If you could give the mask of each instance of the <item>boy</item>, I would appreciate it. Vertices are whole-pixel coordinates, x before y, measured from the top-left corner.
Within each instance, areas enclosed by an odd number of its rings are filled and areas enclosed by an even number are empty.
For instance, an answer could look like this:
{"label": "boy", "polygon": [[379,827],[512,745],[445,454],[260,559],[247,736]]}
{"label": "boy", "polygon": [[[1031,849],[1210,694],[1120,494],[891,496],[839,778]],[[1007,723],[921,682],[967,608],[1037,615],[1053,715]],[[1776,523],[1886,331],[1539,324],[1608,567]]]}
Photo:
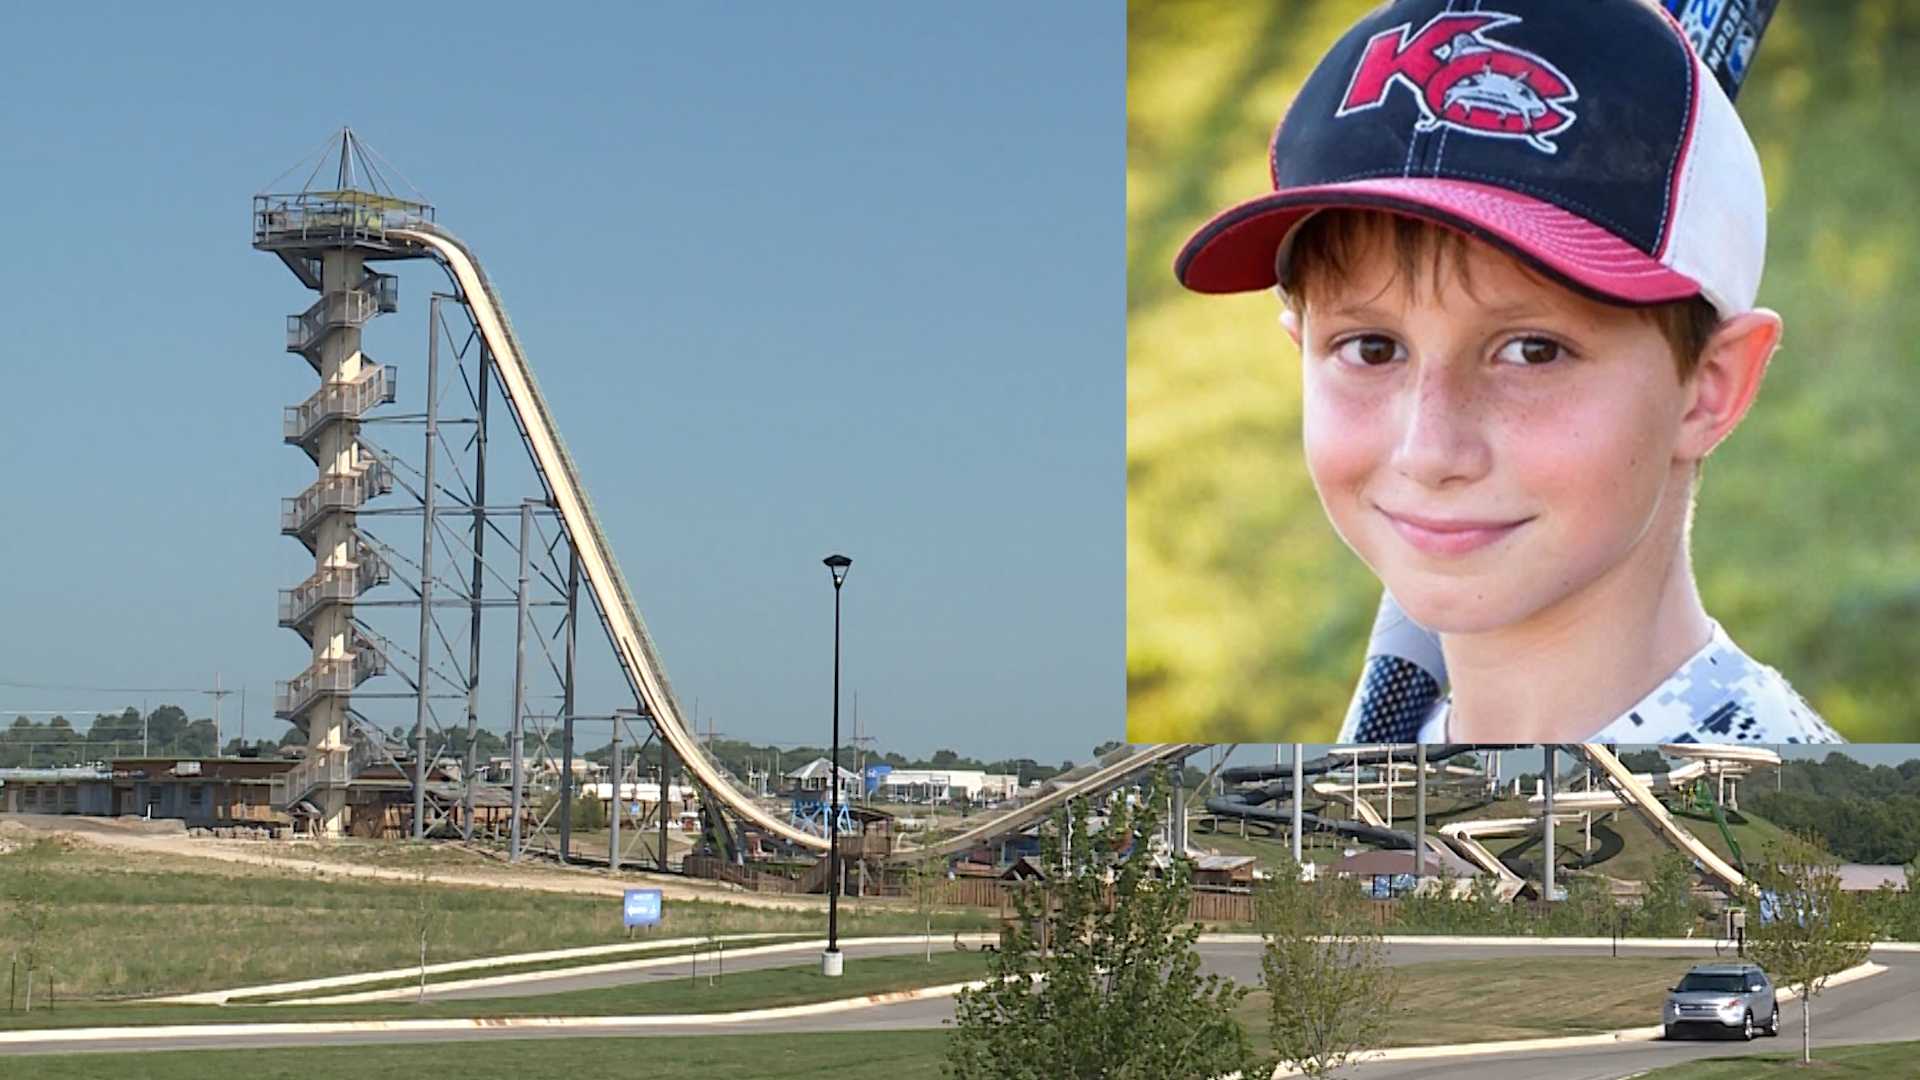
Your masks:
{"label": "boy", "polygon": [[1777,314],[1754,306],[1765,250],[1765,194],[1757,156],[1730,102],[1666,13],[1641,0],[1511,0],[1485,12],[1477,0],[1403,0],[1377,8],[1335,44],[1301,89],[1270,146],[1274,193],[1224,211],[1193,236],[1175,263],[1180,282],[1202,293],[1278,288],[1286,330],[1301,347],[1306,461],[1329,520],[1413,622],[1437,634],[1444,663],[1376,656],[1367,673],[1369,707],[1351,714],[1340,741],[1837,742],[1837,736],[1776,672],[1745,656],[1703,609],[1691,574],[1687,533],[1699,464],[1745,415],[1782,333]]}

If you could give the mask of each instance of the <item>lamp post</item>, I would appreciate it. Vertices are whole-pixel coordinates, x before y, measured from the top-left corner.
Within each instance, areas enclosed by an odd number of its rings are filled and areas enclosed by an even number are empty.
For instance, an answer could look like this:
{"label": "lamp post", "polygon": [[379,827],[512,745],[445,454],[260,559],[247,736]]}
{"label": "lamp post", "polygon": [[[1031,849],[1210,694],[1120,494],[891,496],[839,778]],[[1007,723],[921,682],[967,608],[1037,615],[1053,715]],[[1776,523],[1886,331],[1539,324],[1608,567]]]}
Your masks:
{"label": "lamp post", "polygon": [[837,902],[840,889],[840,868],[838,836],[839,790],[840,625],[841,621],[840,593],[853,561],[842,554],[832,554],[822,561],[830,571],[834,588],[835,611],[832,728],[832,766],[830,774],[830,811],[827,824],[830,841],[828,896],[829,900],[829,931],[828,944],[823,956],[823,976],[838,977],[842,974],[844,958],[837,946]]}

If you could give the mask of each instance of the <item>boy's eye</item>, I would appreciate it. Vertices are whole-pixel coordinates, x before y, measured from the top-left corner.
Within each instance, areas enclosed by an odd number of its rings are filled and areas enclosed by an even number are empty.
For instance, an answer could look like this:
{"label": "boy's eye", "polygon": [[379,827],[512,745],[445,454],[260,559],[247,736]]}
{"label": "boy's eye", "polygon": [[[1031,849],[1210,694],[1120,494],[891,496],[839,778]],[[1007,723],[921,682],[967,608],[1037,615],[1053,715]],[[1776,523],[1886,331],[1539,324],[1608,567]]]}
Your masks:
{"label": "boy's eye", "polygon": [[1335,348],[1335,354],[1342,362],[1358,366],[1375,367],[1384,365],[1404,357],[1406,351],[1395,341],[1387,336],[1370,334],[1357,336],[1338,343]]}
{"label": "boy's eye", "polygon": [[1507,342],[1496,355],[1502,362],[1523,366],[1538,366],[1551,363],[1564,358],[1566,351],[1557,341],[1543,337],[1520,337]]}

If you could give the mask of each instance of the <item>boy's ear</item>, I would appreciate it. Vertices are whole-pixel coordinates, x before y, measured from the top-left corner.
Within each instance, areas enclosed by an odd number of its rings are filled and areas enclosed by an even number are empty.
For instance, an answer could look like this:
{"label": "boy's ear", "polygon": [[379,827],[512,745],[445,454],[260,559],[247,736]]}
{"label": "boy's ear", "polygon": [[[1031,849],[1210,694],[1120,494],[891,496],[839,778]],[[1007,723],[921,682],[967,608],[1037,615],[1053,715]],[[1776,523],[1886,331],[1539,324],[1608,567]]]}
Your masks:
{"label": "boy's ear", "polygon": [[1280,323],[1299,348],[1302,342],[1302,332],[1299,314],[1290,305],[1282,308]]}
{"label": "boy's ear", "polygon": [[1723,321],[1710,336],[1688,385],[1689,399],[1682,419],[1678,449],[1684,457],[1697,461],[1704,458],[1727,436],[1746,414],[1761,384],[1767,366],[1783,335],[1780,315],[1769,309],[1756,309]]}

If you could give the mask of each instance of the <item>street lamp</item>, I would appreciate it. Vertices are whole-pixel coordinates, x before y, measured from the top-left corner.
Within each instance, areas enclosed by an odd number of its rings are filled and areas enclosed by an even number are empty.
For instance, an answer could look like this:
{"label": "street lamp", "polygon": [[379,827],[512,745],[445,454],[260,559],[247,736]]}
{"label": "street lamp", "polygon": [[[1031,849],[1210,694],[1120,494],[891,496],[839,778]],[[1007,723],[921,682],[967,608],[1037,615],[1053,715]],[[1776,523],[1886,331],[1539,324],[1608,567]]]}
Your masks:
{"label": "street lamp", "polygon": [[831,795],[827,826],[830,840],[829,897],[829,939],[823,958],[823,976],[838,977],[842,974],[844,958],[837,946],[837,902],[840,889],[840,869],[838,835],[839,784],[840,622],[840,593],[853,561],[843,554],[832,554],[823,560],[833,578],[835,611],[832,728],[832,765],[829,782]]}

